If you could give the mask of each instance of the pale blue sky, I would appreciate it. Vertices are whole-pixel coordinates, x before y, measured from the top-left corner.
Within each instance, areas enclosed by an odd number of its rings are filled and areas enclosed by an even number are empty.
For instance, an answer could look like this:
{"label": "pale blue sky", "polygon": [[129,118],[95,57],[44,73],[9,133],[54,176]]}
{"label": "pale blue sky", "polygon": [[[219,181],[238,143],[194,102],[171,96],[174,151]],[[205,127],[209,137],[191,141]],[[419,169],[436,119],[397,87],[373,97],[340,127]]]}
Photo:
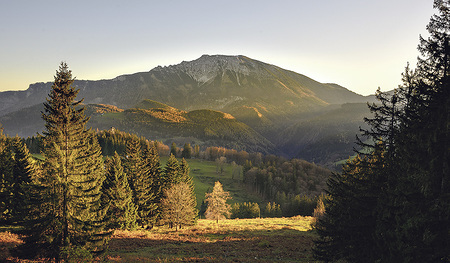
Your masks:
{"label": "pale blue sky", "polygon": [[334,82],[363,95],[373,94],[378,86],[383,90],[391,90],[400,84],[401,74],[408,61],[415,65],[420,34],[427,36],[426,27],[433,12],[431,0],[344,0],[250,1],[240,0],[216,1],[212,0],[156,1],[95,1],[70,1],[0,0],[0,91],[13,90],[26,90],[31,83],[51,81],[60,61],[66,61],[77,78],[93,80],[114,78],[119,75],[147,71],[159,65],[166,66],[196,59],[204,54],[242,55],[306,75],[320,82]]}

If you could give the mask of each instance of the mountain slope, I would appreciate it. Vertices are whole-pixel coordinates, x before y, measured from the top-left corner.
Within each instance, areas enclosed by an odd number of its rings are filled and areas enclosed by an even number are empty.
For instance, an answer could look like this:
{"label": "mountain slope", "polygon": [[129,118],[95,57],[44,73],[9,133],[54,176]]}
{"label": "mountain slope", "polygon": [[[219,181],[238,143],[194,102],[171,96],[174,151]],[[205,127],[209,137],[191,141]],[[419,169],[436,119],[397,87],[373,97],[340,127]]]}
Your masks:
{"label": "mountain slope", "polygon": [[[157,67],[147,72],[119,76],[113,79],[95,81],[77,80],[73,83],[80,91],[77,97],[89,105],[87,111],[92,117],[89,123],[93,128],[108,129],[113,126],[125,131],[135,132],[147,136],[151,139],[172,140],[178,138],[179,142],[192,140],[207,144],[230,147],[243,147],[248,150],[275,153],[284,152],[287,157],[300,157],[323,164],[332,163],[332,159],[348,157],[349,147],[358,131],[357,126],[362,124],[362,116],[368,112],[364,102],[373,101],[373,97],[365,97],[350,91],[336,84],[320,83],[303,75],[243,56],[205,55],[195,60],[165,67]],[[29,107],[33,105],[42,105],[50,90],[52,82],[31,84],[27,91],[0,92],[0,121],[6,130],[27,137],[43,130],[40,118],[40,106]],[[360,103],[358,107],[340,109],[340,105],[346,103]],[[95,107],[91,113],[89,107]],[[101,104],[111,106],[97,106]]]}
{"label": "mountain slope", "polygon": [[[74,84],[80,89],[79,98],[84,98],[86,104],[107,104],[126,109],[132,107],[144,99],[150,99],[164,103],[183,110],[204,109],[220,110],[227,112],[243,106],[256,107],[261,113],[271,115],[281,115],[286,112],[310,111],[315,108],[326,105],[347,102],[364,101],[365,97],[333,84],[323,84],[297,73],[290,71],[243,56],[211,56],[205,55],[196,60],[166,67],[157,67],[148,72],[144,72],[120,76],[110,80],[89,81],[85,80],[76,80]],[[18,91],[0,92],[0,114],[4,114],[44,102],[52,82],[31,84],[27,91]]]}

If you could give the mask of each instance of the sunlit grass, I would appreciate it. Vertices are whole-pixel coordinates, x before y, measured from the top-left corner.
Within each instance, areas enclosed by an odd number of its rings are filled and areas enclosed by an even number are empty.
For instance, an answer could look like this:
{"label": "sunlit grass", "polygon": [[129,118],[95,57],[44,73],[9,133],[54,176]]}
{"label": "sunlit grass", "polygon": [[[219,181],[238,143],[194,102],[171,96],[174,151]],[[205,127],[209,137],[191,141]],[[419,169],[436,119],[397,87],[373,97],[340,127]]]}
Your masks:
{"label": "sunlit grass", "polygon": [[188,261],[211,262],[271,262],[275,261],[296,262],[312,262],[312,240],[317,236],[310,226],[312,217],[297,217],[290,218],[237,219],[220,220],[218,224],[213,220],[199,219],[197,225],[185,227],[177,231],[164,226],[155,228],[150,231],[115,231],[111,244],[110,260],[116,262],[184,262]]}
{"label": "sunlit grass", "polygon": [[[213,220],[200,219],[196,225],[184,227],[176,231],[165,226],[156,227],[151,230],[139,230],[133,231],[115,230],[109,244],[109,250],[106,262],[219,262],[272,262],[276,261],[289,262],[313,262],[312,253],[313,240],[316,236],[315,231],[312,231],[310,225],[313,218],[297,216],[290,218],[235,219],[220,220],[218,224]],[[19,236],[4,229],[0,234],[0,261],[7,259],[11,262],[46,262],[41,259],[24,261],[11,256],[8,250],[22,243]]]}

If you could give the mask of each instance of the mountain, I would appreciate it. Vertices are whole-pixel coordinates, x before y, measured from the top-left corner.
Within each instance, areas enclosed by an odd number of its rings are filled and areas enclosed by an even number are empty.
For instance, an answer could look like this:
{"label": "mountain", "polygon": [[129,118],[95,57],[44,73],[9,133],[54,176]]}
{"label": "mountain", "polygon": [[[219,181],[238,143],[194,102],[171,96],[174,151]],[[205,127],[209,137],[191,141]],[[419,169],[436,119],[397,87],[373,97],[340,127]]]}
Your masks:
{"label": "mountain", "polygon": [[[132,107],[144,99],[150,99],[164,103],[183,110],[206,109],[221,110],[227,112],[244,106],[255,107],[261,114],[277,115],[298,110],[307,111],[325,105],[364,101],[365,97],[352,92],[335,84],[322,84],[303,75],[290,71],[243,56],[223,56],[219,55],[211,56],[205,55],[196,60],[166,67],[157,67],[148,72],[144,72],[119,76],[113,79],[93,81],[85,80],[76,80],[74,84],[80,89],[79,97],[84,99],[85,104],[107,104],[126,109]],[[44,102],[50,90],[52,82],[31,84],[27,91],[16,91],[0,92],[0,111],[2,115],[33,105]]]}
{"label": "mountain", "polygon": [[[256,143],[258,148],[269,146],[267,152],[282,153],[289,157],[302,156],[301,152],[310,146],[322,141],[321,139],[307,139],[309,135],[304,133],[304,127],[320,127],[325,130],[334,128],[333,121],[328,118],[316,119],[322,116],[339,114],[339,105],[346,103],[364,103],[374,98],[364,97],[336,84],[320,83],[306,76],[269,64],[243,56],[203,55],[200,59],[164,67],[159,66],[147,72],[119,76],[113,79],[93,81],[85,80],[75,80],[74,85],[80,89],[78,98],[84,98],[83,104],[108,105],[124,111],[105,114],[118,123],[104,122],[100,121],[102,115],[93,115],[91,122],[97,121],[99,126],[128,124],[124,128],[146,134],[145,129],[169,129],[158,136],[162,139],[174,139],[179,132],[180,137],[187,138],[184,129],[202,131],[202,141],[207,133],[205,118],[213,120],[220,115],[233,117],[227,121],[221,120],[217,127],[223,127],[224,134],[220,135],[232,145],[234,128],[237,134],[253,134],[249,137],[240,137],[250,140],[248,144]],[[27,91],[18,91],[0,92],[0,121],[7,132],[12,122],[16,126],[24,125],[20,130],[21,136],[28,136],[42,130],[33,130],[30,125],[38,120],[31,118],[27,124],[18,116],[29,114],[35,105],[42,105],[50,90],[52,82],[31,84]],[[167,118],[185,118],[186,120],[175,125],[159,120],[159,127],[155,126],[155,119],[151,122],[143,122],[156,115],[157,109],[162,110]],[[351,116],[352,127],[350,133],[355,129],[354,125],[362,124],[359,110]],[[333,154],[327,154],[323,158],[329,161],[337,157]],[[195,121],[200,122],[195,129],[190,126]],[[214,143],[211,137],[202,143]],[[309,128],[309,132],[316,132],[317,128]],[[304,159],[311,160],[316,158],[311,156]],[[352,120],[359,120],[358,124]]]}

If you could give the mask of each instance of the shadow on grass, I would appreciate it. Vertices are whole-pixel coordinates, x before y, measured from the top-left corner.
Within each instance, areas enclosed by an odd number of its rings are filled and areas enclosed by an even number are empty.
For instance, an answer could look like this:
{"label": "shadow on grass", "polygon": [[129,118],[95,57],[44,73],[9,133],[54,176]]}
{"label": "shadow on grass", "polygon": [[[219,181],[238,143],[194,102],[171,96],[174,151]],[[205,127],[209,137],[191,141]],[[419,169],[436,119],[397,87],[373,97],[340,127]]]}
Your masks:
{"label": "shadow on grass", "polygon": [[116,262],[272,262],[276,261],[291,262],[312,262],[312,248],[315,235],[312,231],[303,232],[290,229],[281,229],[277,230],[267,230],[219,231],[213,233],[203,232],[168,233],[163,235],[148,234],[147,236],[135,237],[118,236],[113,238],[110,243],[110,260]]}

